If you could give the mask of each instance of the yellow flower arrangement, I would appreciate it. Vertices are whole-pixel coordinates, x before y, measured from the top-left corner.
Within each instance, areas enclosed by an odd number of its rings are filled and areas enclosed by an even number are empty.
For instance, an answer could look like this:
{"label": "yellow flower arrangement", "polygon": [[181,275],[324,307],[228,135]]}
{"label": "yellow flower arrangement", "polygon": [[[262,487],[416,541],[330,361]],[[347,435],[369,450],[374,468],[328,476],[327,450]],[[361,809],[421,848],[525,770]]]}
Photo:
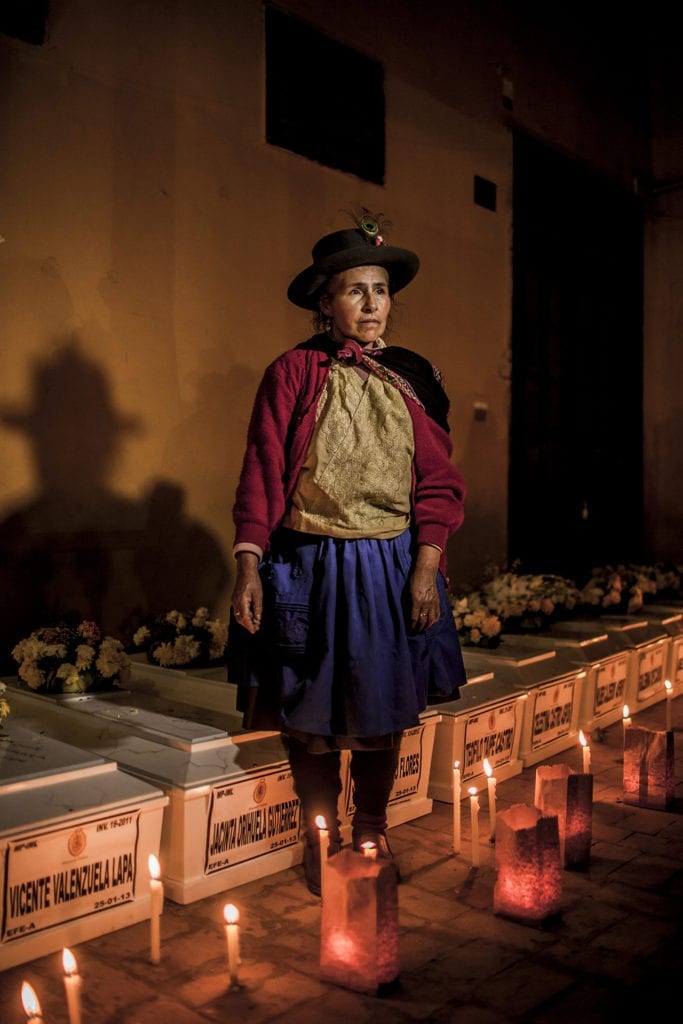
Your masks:
{"label": "yellow flower arrangement", "polygon": [[194,612],[182,612],[174,610],[152,619],[137,630],[133,637],[134,646],[145,649],[148,660],[163,667],[196,667],[220,663],[224,657],[227,640],[227,624],[218,618],[211,618],[207,607],[200,607]]}
{"label": "yellow flower arrangement", "polygon": [[131,662],[121,642],[109,636],[102,637],[99,627],[93,622],[83,621],[77,626],[62,624],[40,628],[15,645],[11,655],[19,665],[18,676],[32,690],[50,693],[80,693],[89,690],[103,690],[126,684],[130,678]]}
{"label": "yellow flower arrangement", "polygon": [[467,596],[452,599],[452,612],[460,640],[464,645],[491,648],[495,647],[499,644],[502,627],[501,619],[483,604],[477,594],[471,594]]}
{"label": "yellow flower arrangement", "polygon": [[10,713],[10,707],[9,703],[4,695],[6,691],[6,685],[0,682],[0,729],[5,719]]}

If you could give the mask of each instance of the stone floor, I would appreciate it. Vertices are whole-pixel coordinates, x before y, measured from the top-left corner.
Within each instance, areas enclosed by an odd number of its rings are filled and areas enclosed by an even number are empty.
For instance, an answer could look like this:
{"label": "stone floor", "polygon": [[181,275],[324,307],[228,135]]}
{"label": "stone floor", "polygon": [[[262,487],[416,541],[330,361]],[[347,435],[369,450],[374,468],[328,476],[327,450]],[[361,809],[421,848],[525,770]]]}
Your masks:
{"label": "stone floor", "polygon": [[[683,967],[683,754],[683,696],[672,702],[676,746],[676,796],[667,811],[647,809],[623,803],[623,727],[619,721],[591,740],[594,793],[591,857],[585,869],[562,872],[561,912],[553,918],[530,926],[493,913],[494,846],[488,842],[487,794],[480,795],[480,866],[472,869],[468,803],[462,805],[462,851],[457,857],[452,854],[452,806],[436,802],[432,813],[391,829],[390,839],[404,878],[399,888],[400,972],[397,988],[386,996],[366,995],[322,980],[320,970],[320,901],[307,892],[299,866],[184,907],[167,901],[161,922],[161,963],[149,963],[149,922],[131,926],[74,947],[83,981],[82,1024],[197,1024],[220,1021],[320,1024],[399,1024],[416,1021],[468,1024],[600,1024],[640,1018],[651,1021],[680,1015],[680,978]],[[38,994],[45,1024],[68,1024],[59,953],[0,972],[0,1021],[4,1024],[25,1024],[20,985],[26,979]],[[225,902],[232,902],[240,909],[240,987],[230,991],[223,914]],[[532,765],[516,777],[497,783],[497,813],[516,803],[533,804],[536,766]],[[661,702],[634,715],[634,724],[664,729],[664,706]],[[580,771],[581,753],[579,746],[542,763],[565,763]]]}

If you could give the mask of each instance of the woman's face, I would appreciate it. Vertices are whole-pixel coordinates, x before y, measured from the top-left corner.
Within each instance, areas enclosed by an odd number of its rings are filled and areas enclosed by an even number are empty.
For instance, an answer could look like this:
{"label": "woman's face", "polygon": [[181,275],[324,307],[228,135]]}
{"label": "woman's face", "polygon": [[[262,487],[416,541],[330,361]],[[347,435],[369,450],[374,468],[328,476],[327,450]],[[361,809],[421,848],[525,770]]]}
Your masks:
{"label": "woman's face", "polygon": [[326,291],[320,301],[320,309],[332,322],[332,333],[335,340],[341,341],[345,338],[352,338],[362,346],[370,345],[383,335],[391,306],[388,272],[383,267],[370,265],[352,268],[333,276],[328,283]]}

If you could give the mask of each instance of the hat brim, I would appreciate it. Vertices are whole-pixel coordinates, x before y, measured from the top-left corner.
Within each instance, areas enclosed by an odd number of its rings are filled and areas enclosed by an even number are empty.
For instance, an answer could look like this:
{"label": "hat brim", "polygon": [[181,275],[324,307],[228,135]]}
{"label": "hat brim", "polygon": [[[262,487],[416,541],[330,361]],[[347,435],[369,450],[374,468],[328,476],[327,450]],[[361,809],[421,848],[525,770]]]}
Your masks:
{"label": "hat brim", "polygon": [[420,265],[418,256],[410,250],[381,244],[372,248],[365,244],[360,246],[335,253],[315,264],[311,265],[297,275],[288,287],[287,296],[290,301],[301,308],[313,311],[318,311],[321,290],[332,275],[358,266],[374,265],[386,267],[389,276],[390,292],[394,294],[410,283],[417,273]]}

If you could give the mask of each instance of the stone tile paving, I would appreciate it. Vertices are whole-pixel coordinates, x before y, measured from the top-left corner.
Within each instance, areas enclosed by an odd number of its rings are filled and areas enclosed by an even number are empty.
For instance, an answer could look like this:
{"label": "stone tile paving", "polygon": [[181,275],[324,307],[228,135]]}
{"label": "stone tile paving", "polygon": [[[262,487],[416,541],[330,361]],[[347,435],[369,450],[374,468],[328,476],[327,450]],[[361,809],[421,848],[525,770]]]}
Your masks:
{"label": "stone tile paving", "polygon": [[[480,795],[481,863],[476,870],[470,864],[469,814],[462,814],[462,851],[452,856],[452,806],[436,802],[431,814],[393,828],[390,838],[404,878],[399,888],[400,977],[396,990],[380,998],[322,982],[319,971],[320,903],[306,890],[300,866],[184,907],[167,900],[162,919],[162,962],[154,967],[148,960],[149,928],[146,922],[82,943],[76,950],[83,981],[83,1024],[208,1024],[232,1020],[238,1024],[349,1024],[410,1024],[415,1021],[450,1024],[608,1024],[663,1014],[677,991],[683,954],[683,780],[677,781],[675,805],[663,812],[623,804],[622,724],[618,722],[604,730],[603,742],[591,744],[594,799],[591,862],[583,869],[563,872],[562,911],[555,919],[530,926],[492,913],[496,846],[488,842],[487,795]],[[39,993],[45,1024],[68,1024],[59,953],[0,972],[1,1024],[26,1024],[19,993],[23,979]],[[241,909],[240,988],[229,992],[222,907],[232,901]],[[536,764],[497,786],[498,811],[517,803],[533,803]],[[673,701],[677,770],[683,771],[683,698]],[[661,729],[662,707],[656,704],[637,714],[638,724]],[[578,750],[547,759],[581,768]]]}

